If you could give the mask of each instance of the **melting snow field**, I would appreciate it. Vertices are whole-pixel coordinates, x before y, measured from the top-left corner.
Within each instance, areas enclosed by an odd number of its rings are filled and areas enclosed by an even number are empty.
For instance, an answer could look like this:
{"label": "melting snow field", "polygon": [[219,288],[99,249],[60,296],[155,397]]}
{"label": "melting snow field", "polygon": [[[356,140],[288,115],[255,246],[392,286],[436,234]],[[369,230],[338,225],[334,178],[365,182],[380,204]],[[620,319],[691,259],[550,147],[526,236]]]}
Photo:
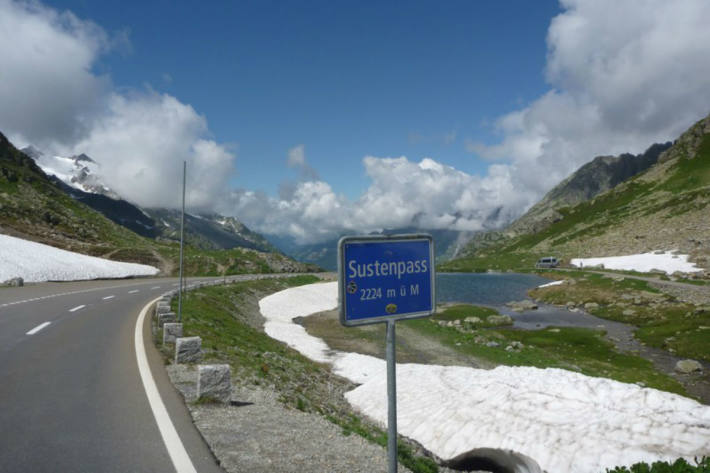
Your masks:
{"label": "melting snow field", "polygon": [[693,263],[688,262],[688,255],[677,255],[671,252],[659,253],[648,253],[632,255],[610,257],[588,258],[576,258],[571,260],[571,265],[579,267],[586,267],[602,265],[605,269],[622,270],[628,270],[642,272],[649,272],[654,269],[663,271],[670,275],[677,271],[687,273],[703,271]]}
{"label": "melting snow field", "polygon": [[60,281],[85,280],[103,278],[120,278],[132,276],[146,276],[158,274],[159,270],[152,266],[130,263],[117,262],[58,249],[50,246],[0,234],[0,282],[17,277],[21,277],[27,282]]}
{"label": "melting snow field", "polygon": [[[476,449],[486,448],[511,450],[530,457],[549,473],[589,472],[597,473],[613,466],[685,457],[690,460],[710,454],[710,408],[687,398],[656,390],[557,369],[541,369],[526,367],[499,367],[490,371],[463,367],[413,364],[397,364],[398,431],[446,460]],[[336,373],[361,385],[345,395],[355,408],[385,426],[387,418],[386,387],[386,369],[384,360],[364,355],[333,351],[320,339],[309,335],[303,327],[292,322],[292,318],[337,308],[337,283],[323,283],[288,289],[262,299],[259,308],[266,319],[265,330],[268,335],[286,343],[313,360],[332,363]]]}

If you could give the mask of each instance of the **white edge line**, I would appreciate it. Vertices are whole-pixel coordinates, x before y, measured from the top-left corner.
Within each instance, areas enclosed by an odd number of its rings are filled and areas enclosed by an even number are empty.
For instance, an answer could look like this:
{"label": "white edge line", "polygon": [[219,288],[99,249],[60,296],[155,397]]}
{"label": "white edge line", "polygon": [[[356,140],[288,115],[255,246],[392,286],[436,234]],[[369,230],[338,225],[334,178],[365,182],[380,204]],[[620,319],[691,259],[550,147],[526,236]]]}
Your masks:
{"label": "white edge line", "polygon": [[35,334],[44,328],[51,324],[51,322],[47,321],[49,322],[45,322],[37,326],[31,330],[26,333],[26,335],[33,335]]}
{"label": "white edge line", "polygon": [[80,305],[78,306],[73,308],[68,311],[70,312],[74,312],[79,310],[85,307],[85,305]]}
{"label": "white edge line", "polygon": [[103,297],[102,300],[107,300],[111,299],[115,297],[114,295],[110,295],[110,296]]}
{"label": "white edge line", "polygon": [[171,420],[154,381],[147,359],[143,338],[142,329],[146,315],[151,306],[161,298],[157,297],[144,306],[139,315],[136,324],[134,334],[135,348],[138,368],[149,403],[163,440],[174,467],[177,473],[197,473],[195,468]]}

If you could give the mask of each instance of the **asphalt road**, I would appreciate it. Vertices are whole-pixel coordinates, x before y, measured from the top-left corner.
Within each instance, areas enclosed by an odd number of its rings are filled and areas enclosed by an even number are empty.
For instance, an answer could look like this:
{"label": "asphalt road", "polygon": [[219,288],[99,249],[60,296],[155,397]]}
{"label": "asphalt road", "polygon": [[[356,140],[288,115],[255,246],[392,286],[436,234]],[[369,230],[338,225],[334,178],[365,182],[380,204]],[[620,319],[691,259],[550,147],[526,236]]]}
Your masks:
{"label": "asphalt road", "polygon": [[[143,279],[36,284],[18,288],[0,288],[0,472],[166,472],[175,471],[152,412],[138,370],[134,340],[136,322],[141,308],[161,294],[178,286],[174,279]],[[169,382],[160,356],[150,341],[150,324],[144,323],[143,332],[150,368],[167,411],[197,472],[222,472],[201,436],[195,428],[180,396]]]}

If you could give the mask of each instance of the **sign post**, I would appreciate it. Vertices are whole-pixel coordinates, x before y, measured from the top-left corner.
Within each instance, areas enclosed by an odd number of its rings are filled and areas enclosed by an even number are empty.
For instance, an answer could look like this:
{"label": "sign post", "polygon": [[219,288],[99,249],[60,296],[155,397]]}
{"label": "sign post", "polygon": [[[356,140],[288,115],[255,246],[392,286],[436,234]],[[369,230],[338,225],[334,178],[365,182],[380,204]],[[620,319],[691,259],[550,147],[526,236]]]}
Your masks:
{"label": "sign post", "polygon": [[397,473],[396,365],[395,348],[395,324],[397,320],[430,316],[435,310],[435,270],[434,249],[432,236],[423,234],[410,234],[406,235],[342,237],[338,245],[340,322],[347,327],[376,323],[386,323],[386,349],[388,408],[388,473]]}

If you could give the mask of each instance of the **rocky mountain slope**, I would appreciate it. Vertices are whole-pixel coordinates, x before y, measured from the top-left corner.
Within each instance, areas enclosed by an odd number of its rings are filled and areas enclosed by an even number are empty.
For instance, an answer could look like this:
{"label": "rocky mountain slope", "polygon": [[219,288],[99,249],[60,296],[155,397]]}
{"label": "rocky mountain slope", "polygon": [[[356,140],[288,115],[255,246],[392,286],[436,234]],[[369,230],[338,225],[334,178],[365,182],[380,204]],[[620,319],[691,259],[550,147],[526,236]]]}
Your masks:
{"label": "rocky mountain slope", "polygon": [[20,235],[44,243],[75,251],[94,254],[101,252],[101,247],[112,247],[120,244],[127,245],[140,246],[141,240],[139,236],[127,229],[114,223],[85,205],[73,199],[53,183],[31,158],[18,150],[0,132],[0,227],[4,233]]}
{"label": "rocky mountain slope", "polygon": [[[533,217],[545,214],[538,209],[545,207],[541,204],[529,219],[533,224],[513,224],[510,231],[476,238],[469,245],[465,256],[443,266],[449,270],[479,270],[495,268],[501,269],[532,266],[537,258],[550,254],[561,258],[623,255],[662,250],[676,250],[691,255],[691,260],[707,268],[710,252],[710,115],[691,127],[672,146],[658,155],[657,163],[610,189],[582,202],[553,209],[558,216],[548,219]],[[548,195],[547,203],[556,201],[553,196]],[[573,175],[566,183],[576,181]]]}
{"label": "rocky mountain slope", "polygon": [[[144,209],[124,199],[104,183],[100,173],[100,164],[90,157],[84,154],[68,157],[50,156],[31,146],[20,150],[35,160],[36,164],[61,188],[73,198],[82,202],[101,213],[114,222],[125,227],[138,234],[150,238],[174,241],[180,241],[180,212],[174,209],[156,208]],[[234,217],[227,217],[216,214],[186,214],[185,227],[185,241],[195,247],[208,250],[215,249],[248,248],[266,252],[277,251],[264,237],[252,231]]]}
{"label": "rocky mountain slope", "polygon": [[[185,214],[185,241],[198,248],[207,249],[229,249],[237,247],[254,249],[265,252],[279,251],[261,235],[252,231],[237,219],[233,217],[227,217],[217,214]],[[175,209],[153,208],[141,209],[147,217],[152,218],[154,231],[157,238],[179,241],[180,235],[181,212]]]}
{"label": "rocky mountain slope", "polygon": [[521,217],[515,221],[504,231],[509,236],[538,232],[563,217],[558,209],[577,205],[613,188],[637,174],[644,171],[657,162],[660,154],[670,148],[672,144],[668,142],[663,144],[654,144],[642,154],[634,155],[626,153],[619,156],[599,156],[583,166],[548,192],[541,201],[535,205]]}

